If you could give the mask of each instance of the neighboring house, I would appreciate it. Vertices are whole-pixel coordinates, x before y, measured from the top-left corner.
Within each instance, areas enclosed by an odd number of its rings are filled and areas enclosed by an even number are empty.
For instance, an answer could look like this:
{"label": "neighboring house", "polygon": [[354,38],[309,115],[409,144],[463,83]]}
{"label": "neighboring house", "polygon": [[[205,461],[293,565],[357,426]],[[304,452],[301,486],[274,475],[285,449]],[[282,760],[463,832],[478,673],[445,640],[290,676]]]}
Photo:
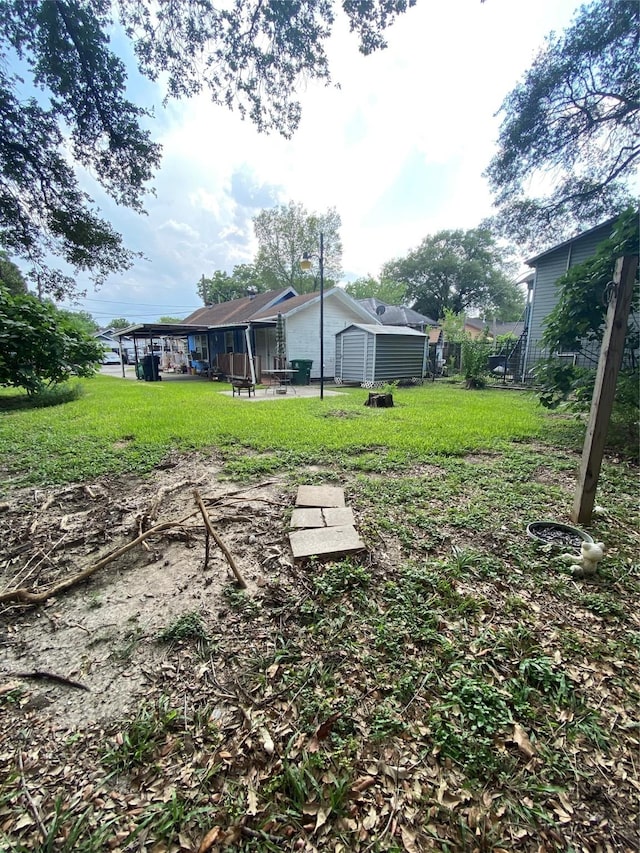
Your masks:
{"label": "neighboring house", "polygon": [[113,330],[101,330],[93,334],[94,339],[102,344],[106,352],[120,353],[119,345],[120,347],[119,340],[113,337]]}
{"label": "neighboring house", "polygon": [[[526,377],[540,359],[547,358],[550,354],[544,347],[542,341],[546,319],[556,305],[558,299],[557,280],[571,268],[582,263],[594,255],[599,244],[610,236],[617,217],[613,217],[605,222],[555,246],[525,262],[534,270],[533,288],[528,314],[526,341],[523,354],[522,373]],[[588,358],[571,353],[555,353],[562,358],[569,359],[574,363],[583,363],[593,366],[597,363],[598,353],[588,354]]]}
{"label": "neighboring house", "polygon": [[444,334],[442,328],[433,328],[428,331],[429,343],[429,362],[431,371],[437,376],[441,373],[446,360]]}
{"label": "neighboring house", "polygon": [[490,330],[486,321],[479,317],[465,317],[463,330],[466,334],[473,339],[477,339],[487,332],[491,336]]}
{"label": "neighboring house", "polygon": [[368,388],[387,382],[399,380],[423,380],[427,370],[428,348],[429,338],[423,332],[404,326],[388,326],[380,324],[369,324],[355,323],[336,333],[335,376],[336,381],[342,383],[356,383]]}
{"label": "neighboring house", "polygon": [[390,305],[374,297],[357,300],[369,313],[383,325],[388,326],[400,326],[412,328],[425,333],[429,327],[434,327],[439,324],[429,317],[407,307]]}
{"label": "neighboring house", "polygon": [[117,354],[120,360],[120,349],[122,346],[122,351],[125,362],[133,362],[135,357],[133,341],[126,337],[119,337],[120,330],[116,330],[111,328],[107,328],[94,333],[94,338],[102,343],[105,348],[105,351]]}
{"label": "neighboring house", "polygon": [[[163,336],[186,339],[191,368],[201,372],[216,370],[226,375],[248,376],[260,382],[260,373],[295,359],[312,360],[311,378],[320,378],[320,296],[318,292],[300,295],[291,287],[281,289],[199,308],[179,324],[138,324],[120,332],[153,347],[153,341]],[[354,322],[372,323],[371,315],[342,289],[336,287],[324,292],[323,311],[325,378],[333,378],[335,374],[335,334]],[[276,331],[279,316],[284,333],[284,353],[279,352]]]}

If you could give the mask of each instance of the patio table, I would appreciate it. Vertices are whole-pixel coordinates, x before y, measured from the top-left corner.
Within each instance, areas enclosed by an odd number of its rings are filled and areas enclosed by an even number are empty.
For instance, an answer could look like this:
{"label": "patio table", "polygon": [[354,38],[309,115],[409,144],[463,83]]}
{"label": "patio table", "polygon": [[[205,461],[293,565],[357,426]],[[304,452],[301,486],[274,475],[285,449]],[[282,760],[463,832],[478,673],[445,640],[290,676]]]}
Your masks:
{"label": "patio table", "polygon": [[[272,387],[274,393],[286,394],[289,388],[296,394],[295,387],[291,384],[293,375],[297,372],[295,369],[283,369],[262,370],[262,374],[276,379],[277,381]],[[265,394],[269,389],[267,387]]]}

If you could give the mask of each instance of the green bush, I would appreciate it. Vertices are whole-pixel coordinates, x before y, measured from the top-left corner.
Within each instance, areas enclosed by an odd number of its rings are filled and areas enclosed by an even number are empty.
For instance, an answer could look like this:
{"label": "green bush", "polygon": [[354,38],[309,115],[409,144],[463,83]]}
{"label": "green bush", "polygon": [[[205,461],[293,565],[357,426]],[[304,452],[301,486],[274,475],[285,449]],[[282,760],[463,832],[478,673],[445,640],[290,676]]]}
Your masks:
{"label": "green bush", "polygon": [[67,312],[59,311],[53,304],[40,302],[36,297],[26,294],[13,295],[5,288],[0,286],[0,385],[25,389],[28,395],[42,394],[46,389],[66,381],[73,375],[87,377],[94,374],[103,354],[103,346],[84,332]]}
{"label": "green bush", "polygon": [[480,389],[486,386],[488,371],[488,359],[491,349],[490,343],[486,339],[482,338],[474,340],[466,337],[462,342],[462,372],[467,389]]}
{"label": "green bush", "polygon": [[[549,359],[540,363],[536,369],[536,379],[539,384],[539,397],[543,406],[550,409],[555,409],[562,405],[567,409],[578,414],[586,414],[590,410],[597,370],[578,367],[561,362],[556,359]],[[619,371],[614,402],[607,438],[607,445],[610,450],[617,452],[633,462],[639,459],[640,418],[640,371],[636,369]]]}

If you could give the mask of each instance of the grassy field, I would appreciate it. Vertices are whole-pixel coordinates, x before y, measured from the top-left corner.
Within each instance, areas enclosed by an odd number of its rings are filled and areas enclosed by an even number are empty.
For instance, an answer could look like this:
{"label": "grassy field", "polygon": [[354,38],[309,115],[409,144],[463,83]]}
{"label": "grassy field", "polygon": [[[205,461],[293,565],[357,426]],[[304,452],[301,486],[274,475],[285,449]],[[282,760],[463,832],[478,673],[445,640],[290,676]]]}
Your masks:
{"label": "grassy field", "polygon": [[[55,484],[113,473],[148,471],[171,450],[185,451],[213,447],[224,454],[234,475],[277,467],[286,459],[289,463],[330,460],[336,453],[358,458],[358,465],[374,464],[400,466],[438,454],[457,455],[498,446],[504,439],[519,440],[539,435],[544,419],[533,398],[494,390],[481,394],[463,394],[458,387],[436,384],[396,390],[393,410],[368,409],[362,405],[368,394],[361,389],[346,389],[344,396],[320,399],[291,399],[255,403],[221,395],[218,383],[141,383],[100,376],[84,383],[81,398],[62,406],[28,410],[8,408],[17,395],[4,390],[0,396],[0,447],[0,463],[15,483]],[[274,454],[274,458],[247,459],[246,448],[261,454]]]}
{"label": "grassy field", "polygon": [[[87,383],[83,397],[63,407],[25,411],[6,404],[0,418],[0,461],[3,496],[9,503],[23,486],[61,484],[125,472],[146,476],[167,455],[209,454],[228,477],[247,482],[274,476],[277,501],[256,505],[252,543],[245,532],[230,540],[261,567],[262,584],[250,595],[228,583],[215,604],[178,612],[154,635],[137,622],[121,665],[124,680],[135,666],[149,667],[145,647],[163,648],[162,665],[150,674],[146,697],[127,719],[104,721],[72,733],[40,726],[19,686],[0,694],[0,732],[22,739],[24,765],[7,749],[0,756],[0,845],[9,851],[64,851],[68,853],[323,851],[373,853],[548,851],[637,851],[640,654],[637,470],[612,457],[604,462],[597,500],[604,507],[588,530],[608,547],[596,578],[579,580],[556,552],[536,546],[525,534],[526,523],[543,517],[568,522],[580,449],[580,423],[544,414],[530,395],[500,391],[469,392],[441,383],[394,391],[394,409],[365,409],[366,391],[354,388],[341,397],[256,403],[221,396],[213,383],[134,383],[99,377]],[[283,514],[299,482],[342,484],[367,546],[367,556],[295,566],[289,561]],[[15,609],[1,614],[7,642],[19,635],[21,621],[41,615]],[[50,621],[65,619],[63,596],[46,611]],[[86,608],[101,606],[88,587]]]}

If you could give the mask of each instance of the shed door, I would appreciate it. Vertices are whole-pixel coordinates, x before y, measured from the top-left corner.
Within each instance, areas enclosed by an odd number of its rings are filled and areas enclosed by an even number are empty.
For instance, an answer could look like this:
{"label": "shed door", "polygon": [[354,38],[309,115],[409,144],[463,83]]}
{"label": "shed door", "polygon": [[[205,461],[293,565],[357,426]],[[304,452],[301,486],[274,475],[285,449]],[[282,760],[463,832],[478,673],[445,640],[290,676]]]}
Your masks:
{"label": "shed door", "polygon": [[360,383],[365,381],[365,350],[366,334],[360,330],[343,334],[342,375],[342,380],[348,382],[356,382]]}

